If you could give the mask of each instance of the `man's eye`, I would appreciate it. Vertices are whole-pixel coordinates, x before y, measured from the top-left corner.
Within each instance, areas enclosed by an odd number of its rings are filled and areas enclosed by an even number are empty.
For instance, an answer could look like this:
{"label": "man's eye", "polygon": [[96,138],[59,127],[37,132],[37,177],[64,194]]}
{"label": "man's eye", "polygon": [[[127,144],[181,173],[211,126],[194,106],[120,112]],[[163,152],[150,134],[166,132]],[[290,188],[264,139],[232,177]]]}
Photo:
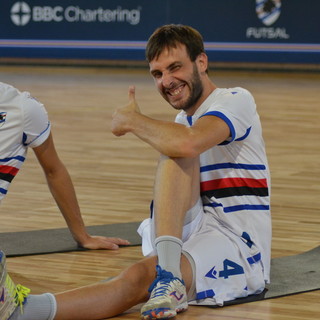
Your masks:
{"label": "man's eye", "polygon": [[171,71],[177,71],[180,67],[180,65],[174,65],[176,66],[172,66]]}
{"label": "man's eye", "polygon": [[153,77],[158,79],[159,78],[162,76],[161,73],[153,73]]}

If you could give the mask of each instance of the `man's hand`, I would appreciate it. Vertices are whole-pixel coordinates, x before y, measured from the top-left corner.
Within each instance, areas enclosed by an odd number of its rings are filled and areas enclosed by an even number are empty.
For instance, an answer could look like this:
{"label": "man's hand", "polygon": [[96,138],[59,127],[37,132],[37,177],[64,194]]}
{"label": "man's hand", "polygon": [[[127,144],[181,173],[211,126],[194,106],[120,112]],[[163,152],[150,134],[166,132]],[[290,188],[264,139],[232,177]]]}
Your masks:
{"label": "man's hand", "polygon": [[84,242],[83,243],[79,243],[78,242],[79,246],[84,247],[84,248],[93,250],[98,249],[114,250],[119,249],[119,245],[129,245],[130,243],[129,241],[119,238],[112,237],[96,236],[88,236]]}
{"label": "man's hand", "polygon": [[132,125],[134,121],[134,117],[137,113],[141,113],[138,105],[135,99],[135,87],[130,85],[129,90],[129,103],[124,107],[117,108],[112,117],[112,119],[111,130],[114,135],[119,136],[125,135],[127,133],[131,131]]}

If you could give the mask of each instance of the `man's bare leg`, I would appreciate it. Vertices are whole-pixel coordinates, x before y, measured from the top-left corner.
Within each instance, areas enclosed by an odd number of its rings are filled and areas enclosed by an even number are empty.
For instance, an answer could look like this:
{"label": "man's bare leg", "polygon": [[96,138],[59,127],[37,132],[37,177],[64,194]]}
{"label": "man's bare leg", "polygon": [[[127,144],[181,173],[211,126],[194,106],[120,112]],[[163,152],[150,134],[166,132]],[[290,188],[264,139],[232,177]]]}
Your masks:
{"label": "man's bare leg", "polygon": [[200,177],[199,158],[169,158],[162,155],[159,161],[155,182],[154,193],[155,230],[157,237],[165,235],[170,235],[181,239],[183,226],[186,212],[195,205],[199,198],[200,194]]}
{"label": "man's bare leg", "polygon": [[180,262],[182,247],[182,231],[187,211],[196,204],[200,196],[200,179],[199,158],[171,158],[161,155],[156,176],[154,192],[154,203],[155,225],[154,227],[155,245],[157,252],[160,267],[170,272],[177,277],[181,279]]}
{"label": "man's bare leg", "polygon": [[[148,300],[149,296],[148,288],[155,278],[156,274],[155,267],[158,262],[156,257],[151,257],[133,265],[125,270],[117,277],[109,281],[69,291],[55,295],[57,304],[57,312],[54,320],[70,320],[74,319],[81,320],[86,320],[103,319],[115,316],[123,312],[140,303]],[[163,157],[160,162],[155,189],[155,209],[158,214],[157,217],[164,219],[156,219],[157,229],[157,235],[171,235],[175,237],[181,237],[183,223],[186,211],[197,201],[199,194],[199,190],[198,171],[197,160],[187,159],[171,159]],[[191,266],[187,258],[178,256],[177,259],[181,260],[181,269],[182,277],[188,291],[192,283],[193,279]],[[24,308],[34,308],[28,302]],[[30,319],[21,315],[18,320]],[[170,216],[171,211],[177,213]]]}
{"label": "man's bare leg", "polygon": [[154,230],[155,241],[154,242],[158,257],[157,280],[152,289],[151,295],[147,303],[141,308],[142,319],[148,320],[155,319],[165,319],[173,317],[178,313],[188,308],[187,292],[185,284],[183,280],[181,266],[182,260],[181,256],[182,250],[182,234],[184,222],[189,209],[193,208],[199,199],[200,195],[200,179],[199,160],[191,158],[169,158],[165,156],[161,156],[159,162],[155,183],[154,206],[154,219],[155,223]]}
{"label": "man's bare leg", "polygon": [[[125,311],[138,304],[147,300],[149,296],[148,288],[156,276],[155,267],[157,262],[155,257],[151,257],[143,260],[131,266],[124,271],[117,277],[109,281],[61,293],[56,295],[57,304],[58,306],[55,320],[73,320],[71,319],[84,320],[103,319],[117,315]],[[189,289],[192,282],[192,270],[189,261],[183,256],[181,265],[184,281]]]}

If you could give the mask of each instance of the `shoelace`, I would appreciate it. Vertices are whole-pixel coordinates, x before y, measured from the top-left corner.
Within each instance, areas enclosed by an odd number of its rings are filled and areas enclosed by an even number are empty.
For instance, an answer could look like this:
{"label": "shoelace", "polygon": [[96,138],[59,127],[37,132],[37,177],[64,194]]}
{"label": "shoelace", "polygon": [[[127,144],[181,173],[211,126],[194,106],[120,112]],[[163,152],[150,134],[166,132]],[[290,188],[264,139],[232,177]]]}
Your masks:
{"label": "shoelace", "polygon": [[21,314],[23,313],[23,305],[25,301],[26,298],[30,292],[30,289],[19,284],[16,287],[16,293],[15,300],[18,306],[20,306]]}
{"label": "shoelace", "polygon": [[174,278],[171,272],[167,272],[167,271],[162,269],[158,264],[156,267],[157,275],[156,279],[153,281],[148,290],[151,294],[152,291],[159,281],[169,281],[173,279]]}
{"label": "shoelace", "polygon": [[153,292],[152,290],[152,295],[151,299],[156,297],[164,295],[171,287],[171,285],[170,283],[172,279],[162,279],[160,280],[158,288],[157,286]]}
{"label": "shoelace", "polygon": [[30,289],[19,284],[16,286],[10,277],[10,276],[7,275],[6,280],[6,286],[9,292],[14,299],[16,306],[20,306],[21,312],[22,314],[23,312],[23,305],[25,301],[25,299],[28,295],[30,293]]}
{"label": "shoelace", "polygon": [[[166,293],[171,287],[171,283],[173,280],[177,280],[181,282],[184,286],[184,281],[179,279],[179,278],[174,277],[172,273],[167,271],[163,269],[158,265],[156,266],[157,276],[156,278],[151,285],[148,290],[151,294],[152,291],[152,294],[151,299],[166,294]],[[160,282],[159,287],[156,287],[159,282]],[[156,289],[153,291],[154,287]]]}

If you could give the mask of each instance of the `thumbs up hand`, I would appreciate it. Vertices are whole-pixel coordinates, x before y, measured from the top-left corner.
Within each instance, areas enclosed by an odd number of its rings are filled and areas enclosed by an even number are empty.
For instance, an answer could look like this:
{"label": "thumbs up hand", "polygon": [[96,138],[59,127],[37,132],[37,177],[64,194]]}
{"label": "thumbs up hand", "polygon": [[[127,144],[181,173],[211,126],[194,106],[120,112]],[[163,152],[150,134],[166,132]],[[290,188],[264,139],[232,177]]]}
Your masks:
{"label": "thumbs up hand", "polygon": [[128,94],[129,100],[129,105],[133,105],[131,106],[133,107],[135,111],[140,113],[140,110],[137,104],[135,97],[135,86],[131,86],[130,85]]}
{"label": "thumbs up hand", "polygon": [[112,119],[111,130],[113,134],[117,136],[121,136],[131,131],[132,126],[134,121],[134,117],[137,113],[141,113],[138,105],[135,98],[135,89],[134,85],[129,87],[129,91],[128,98],[129,96],[129,101],[127,105],[123,107],[117,108],[113,114]]}

